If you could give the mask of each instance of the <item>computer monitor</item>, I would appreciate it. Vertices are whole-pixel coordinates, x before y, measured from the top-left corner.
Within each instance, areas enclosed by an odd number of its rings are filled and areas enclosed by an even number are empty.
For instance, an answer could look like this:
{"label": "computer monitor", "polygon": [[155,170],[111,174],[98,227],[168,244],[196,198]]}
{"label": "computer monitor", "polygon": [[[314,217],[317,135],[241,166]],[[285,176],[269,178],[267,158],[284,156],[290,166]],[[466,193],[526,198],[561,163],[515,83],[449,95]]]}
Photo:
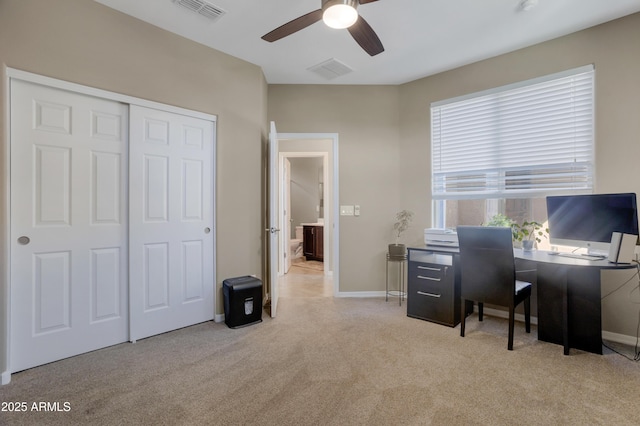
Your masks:
{"label": "computer monitor", "polygon": [[638,221],[636,197],[636,193],[619,193],[617,194],[603,194],[560,196],[547,196],[547,202],[548,224],[551,244],[588,248],[590,253],[603,254],[608,252],[612,234],[614,232],[638,235]]}

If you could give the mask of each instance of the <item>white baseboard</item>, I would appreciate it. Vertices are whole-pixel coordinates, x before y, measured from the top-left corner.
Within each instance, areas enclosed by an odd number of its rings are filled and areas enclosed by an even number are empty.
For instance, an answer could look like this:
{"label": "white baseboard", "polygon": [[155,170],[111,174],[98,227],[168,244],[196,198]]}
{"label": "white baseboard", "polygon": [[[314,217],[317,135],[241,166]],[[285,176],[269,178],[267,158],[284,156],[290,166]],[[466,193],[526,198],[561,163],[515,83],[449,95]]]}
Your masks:
{"label": "white baseboard", "polygon": [[224,322],[225,318],[225,315],[223,314],[216,314],[214,317],[214,321],[215,323],[219,323]]}
{"label": "white baseboard", "polygon": [[635,336],[625,335],[611,332],[602,330],[602,336],[604,340],[606,340],[631,346],[634,346],[637,342],[637,337]]}
{"label": "white baseboard", "polygon": [[[370,291],[365,292],[340,292],[336,293],[335,297],[364,298],[385,297],[385,291],[376,291],[374,292]],[[405,299],[406,301],[406,296]]]}
{"label": "white baseboard", "polygon": [[2,373],[1,378],[1,385],[6,385],[10,383],[11,377],[11,373],[8,371],[6,371]]}

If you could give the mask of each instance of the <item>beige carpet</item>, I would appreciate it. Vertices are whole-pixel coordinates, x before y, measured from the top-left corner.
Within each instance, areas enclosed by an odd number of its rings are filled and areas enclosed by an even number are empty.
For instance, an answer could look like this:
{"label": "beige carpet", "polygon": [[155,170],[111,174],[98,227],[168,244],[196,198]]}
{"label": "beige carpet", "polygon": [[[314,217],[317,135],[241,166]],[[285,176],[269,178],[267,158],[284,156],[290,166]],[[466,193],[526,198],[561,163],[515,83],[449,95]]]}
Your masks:
{"label": "beige carpet", "polygon": [[461,425],[637,425],[640,421],[640,365],[610,351],[600,356],[573,350],[570,356],[562,356],[562,347],[537,341],[535,326],[529,336],[521,323],[516,325],[514,352],[506,350],[507,321],[490,317],[478,324],[476,316],[469,318],[467,336],[461,339],[458,330],[406,317],[406,304],[384,303],[384,299],[322,298],[281,298],[278,319],[263,318],[263,323],[233,330],[222,324],[206,323],[140,341],[135,344],[123,344],[12,375],[12,383],[0,388],[0,402],[50,402],[69,403],[70,412],[0,412],[0,425]]}

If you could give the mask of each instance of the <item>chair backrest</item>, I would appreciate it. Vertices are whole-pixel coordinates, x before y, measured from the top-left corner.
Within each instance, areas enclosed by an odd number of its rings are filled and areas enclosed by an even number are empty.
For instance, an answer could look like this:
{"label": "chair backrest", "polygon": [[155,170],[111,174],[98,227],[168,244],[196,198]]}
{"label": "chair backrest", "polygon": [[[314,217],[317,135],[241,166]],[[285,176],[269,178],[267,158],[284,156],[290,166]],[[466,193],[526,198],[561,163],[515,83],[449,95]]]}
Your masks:
{"label": "chair backrest", "polygon": [[515,283],[515,266],[511,228],[505,227],[459,226],[457,230],[460,253],[461,287],[461,296],[466,299],[503,306],[510,306],[514,303]]}

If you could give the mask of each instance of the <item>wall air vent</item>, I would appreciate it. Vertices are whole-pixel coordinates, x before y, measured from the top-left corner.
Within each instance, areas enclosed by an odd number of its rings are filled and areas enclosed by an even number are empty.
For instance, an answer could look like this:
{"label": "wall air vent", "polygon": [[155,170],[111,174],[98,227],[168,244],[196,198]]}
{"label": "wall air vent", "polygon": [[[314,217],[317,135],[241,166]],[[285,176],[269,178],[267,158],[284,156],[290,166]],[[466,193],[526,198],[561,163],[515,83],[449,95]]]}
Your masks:
{"label": "wall air vent", "polygon": [[331,80],[338,77],[349,73],[354,70],[343,63],[333,58],[330,59],[309,68],[307,70],[315,73],[328,80]]}
{"label": "wall air vent", "polygon": [[172,0],[176,3],[192,11],[208,18],[215,21],[222,17],[226,12],[222,9],[216,6],[202,0]]}

